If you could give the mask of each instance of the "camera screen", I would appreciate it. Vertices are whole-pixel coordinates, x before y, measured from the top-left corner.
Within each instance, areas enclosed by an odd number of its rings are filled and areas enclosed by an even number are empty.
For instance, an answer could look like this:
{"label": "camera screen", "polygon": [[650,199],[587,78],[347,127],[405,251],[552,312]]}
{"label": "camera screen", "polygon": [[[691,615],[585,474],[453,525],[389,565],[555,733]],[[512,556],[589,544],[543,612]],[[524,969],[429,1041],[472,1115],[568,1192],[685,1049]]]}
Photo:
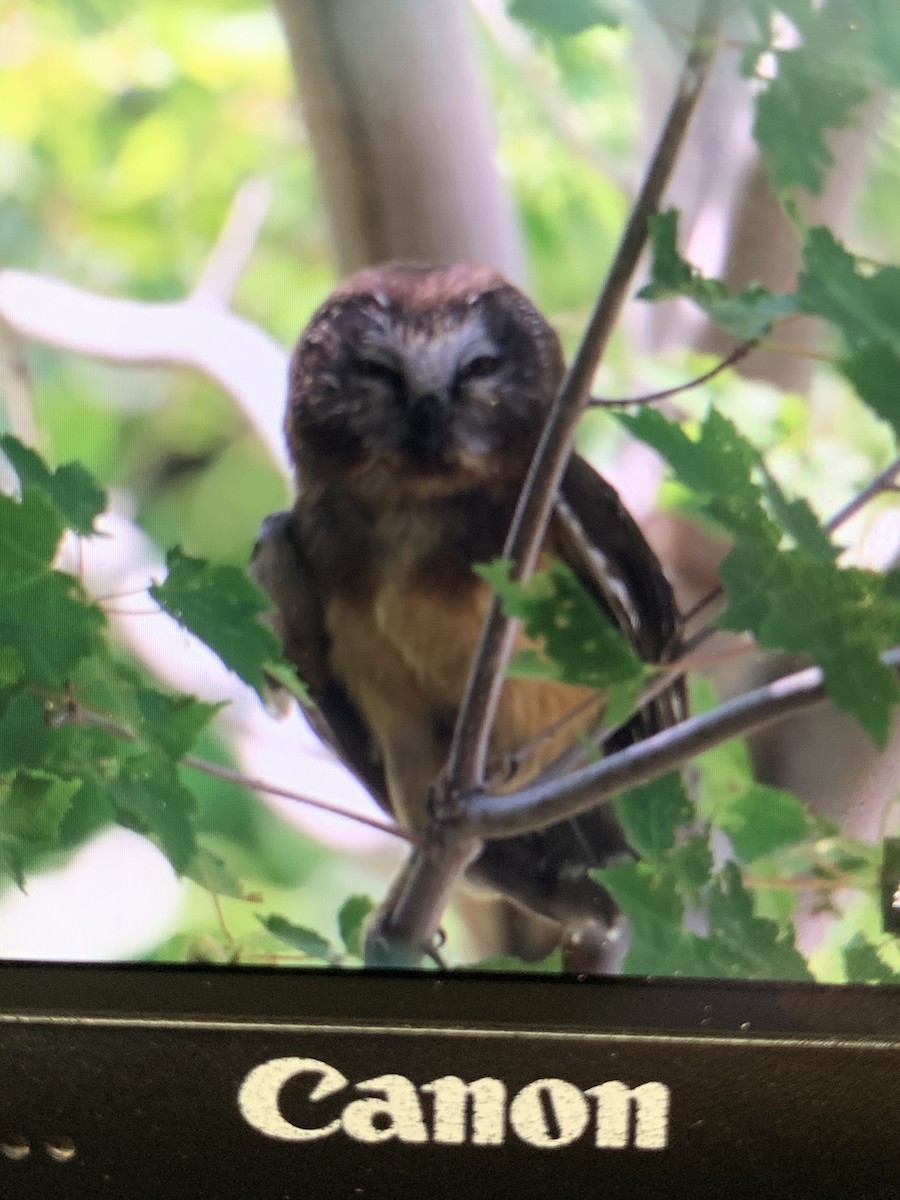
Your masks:
{"label": "camera screen", "polygon": [[788,0],[396,0],[376,2],[25,0],[0,10],[0,959],[410,968],[891,984],[900,981],[900,457],[900,107],[900,20],[884,6]]}

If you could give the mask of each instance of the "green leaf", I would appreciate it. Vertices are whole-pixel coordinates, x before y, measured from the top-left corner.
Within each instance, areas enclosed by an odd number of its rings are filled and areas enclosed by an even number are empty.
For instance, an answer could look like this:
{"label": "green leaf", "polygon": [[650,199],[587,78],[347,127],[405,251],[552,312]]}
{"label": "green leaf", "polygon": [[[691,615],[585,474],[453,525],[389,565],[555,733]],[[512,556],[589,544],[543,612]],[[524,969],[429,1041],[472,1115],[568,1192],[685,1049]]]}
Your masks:
{"label": "green leaf", "polygon": [[72,577],[63,573],[44,569],[41,573],[9,582],[5,590],[0,584],[0,641],[16,650],[23,662],[25,675],[30,683],[60,688],[81,659],[99,652],[106,621],[101,609],[86,600],[80,584]]}
{"label": "green leaf", "polygon": [[22,892],[26,892],[26,877],[23,857],[19,846],[16,842],[0,837],[0,874],[9,875]]}
{"label": "green leaf", "polygon": [[338,916],[338,925],[341,938],[348,953],[356,957],[362,957],[362,939],[364,923],[366,919],[374,909],[375,905],[369,896],[358,894],[349,897],[340,909]]}
{"label": "green leaf", "polygon": [[668,858],[668,863],[679,886],[695,899],[700,891],[710,880],[713,868],[713,858],[706,835],[696,835],[674,850]]}
{"label": "green leaf", "polygon": [[675,844],[677,829],[692,820],[694,810],[685,790],[684,783],[679,772],[672,772],[648,784],[628,790],[615,800],[616,813],[622,825],[628,842],[643,859],[653,863],[662,861]]}
{"label": "green leaf", "polygon": [[824,137],[828,130],[844,128],[853,123],[855,111],[868,96],[870,90],[854,74],[849,64],[833,53],[823,54],[806,47],[781,52],[778,56],[777,74],[757,99],[754,136],[763,154],[773,186],[779,191],[800,186],[816,196],[822,191],[827,173],[835,161]]}
{"label": "green leaf", "polygon": [[19,681],[24,673],[24,663],[20,652],[15,646],[0,646],[0,688],[6,687]]}
{"label": "green leaf", "polygon": [[181,782],[174,765],[146,754],[138,754],[126,759],[119,776],[110,790],[118,820],[122,824],[156,840],[178,874],[185,873],[197,856],[198,848],[196,837],[196,798]]}
{"label": "green leaf", "polygon": [[0,600],[11,587],[18,587],[47,573],[65,527],[64,521],[57,507],[38,489],[26,486],[20,502],[0,493]]}
{"label": "green leaf", "polygon": [[591,871],[591,876],[609,892],[630,923],[631,947],[628,960],[628,971],[668,974],[672,943],[683,933],[684,907],[672,875],[645,862],[623,861],[604,868]]}
{"label": "green leaf", "polygon": [[547,677],[591,688],[603,689],[613,684],[628,684],[638,691],[651,671],[638,656],[631,644],[594,601],[571,570],[558,561],[523,584],[510,581],[510,564],[503,559],[489,564],[479,564],[473,569],[498,592],[506,615],[522,618],[527,636],[540,641],[549,664]]}
{"label": "green leaf", "polygon": [[751,340],[767,334],[776,322],[796,311],[796,299],[789,295],[775,295],[756,283],[734,296],[722,282],[706,278],[682,257],[677,248],[678,226],[678,212],[673,209],[652,217],[650,224],[652,253],[651,281],[639,293],[639,298],[650,300],[663,300],[682,297],[692,300],[718,324],[740,340]]}
{"label": "green leaf", "polygon": [[184,870],[184,874],[212,894],[240,900],[245,899],[245,891],[239,878],[221,857],[200,845]]}
{"label": "green leaf", "polygon": [[19,770],[10,777],[0,777],[0,838],[17,840],[32,843],[52,844],[57,840],[61,821],[70,808],[73,797],[81,787],[80,781],[60,778],[39,770]]}
{"label": "green leaf", "polygon": [[[736,632],[750,630],[765,647],[807,655],[822,666],[830,695],[841,708],[855,716],[880,746],[885,744],[893,706],[900,695],[895,674],[880,662],[880,653],[900,639],[900,606],[889,591],[890,582],[868,572],[838,568],[815,526],[812,510],[799,512],[782,498],[777,498],[772,516],[764,509],[762,489],[753,481],[759,465],[759,453],[715,409],[709,412],[696,441],[652,409],[621,420],[631,432],[652,446],[670,462],[681,484],[693,490],[700,510],[732,535],[736,542],[718,571],[730,605],[720,624]],[[779,548],[786,534],[803,542],[796,547]],[[780,527],[773,517],[780,517],[786,527]]]}
{"label": "green leaf", "polygon": [[804,805],[789,792],[757,783],[718,809],[715,821],[728,836],[738,857],[745,862],[751,862],[769,855],[810,835],[811,825]]}
{"label": "green leaf", "polygon": [[891,426],[896,436],[900,438],[900,351],[887,342],[872,342],[840,360],[838,366],[864,403]]}
{"label": "green leaf", "polygon": [[178,761],[192,749],[198,735],[225,705],[201,702],[189,696],[169,696],[147,687],[138,687],[135,693],[141,719],[135,731],[144,740],[157,748],[172,761]]}
{"label": "green leaf", "polygon": [[259,621],[259,617],[271,607],[265,593],[238,568],[227,565],[213,565],[203,560],[186,556],[176,547],[167,554],[168,576],[164,583],[150,587],[150,594],[170,616],[206,643],[232,671],[262,696],[264,692],[266,669],[284,660],[275,633]]}
{"label": "green leaf", "polygon": [[763,484],[773,515],[783,530],[799,545],[814,555],[832,562],[838,558],[840,551],[833,543],[807,501],[802,498],[788,498],[778,483],[761,463],[760,468],[763,475]]}
{"label": "green leaf", "polygon": [[634,435],[650,445],[669,462],[681,484],[693,490],[703,513],[737,538],[750,539],[763,553],[777,550],[782,533],[765,510],[761,488],[752,480],[760,460],[759,452],[741,435],[730,421],[715,410],[710,410],[695,441],[680,428],[654,409],[644,408],[636,414],[620,416],[619,420]]}
{"label": "green leaf", "polygon": [[839,707],[855,716],[879,746],[885,746],[891,719],[891,711],[900,696],[895,673],[881,663],[879,653],[900,639],[900,606],[885,594],[884,581],[875,574],[853,569],[841,569],[796,549],[774,554],[748,545],[733,549],[720,567],[720,577],[731,604],[722,621],[723,627],[736,631],[749,629],[765,647],[808,655],[822,667],[828,692]]}
{"label": "green leaf", "polygon": [[614,0],[508,0],[510,16],[541,34],[553,36],[574,36],[596,26],[618,27],[623,19],[622,5]]}
{"label": "green leaf", "polygon": [[265,662],[264,667],[265,673],[276,683],[288,690],[301,704],[309,707],[312,703],[307,687],[298,676],[295,667],[290,662]]}
{"label": "green leaf", "polygon": [[740,871],[734,863],[727,863],[710,890],[709,913],[711,931],[725,943],[740,960],[742,978],[811,980],[812,976],[802,956],[794,945],[792,928],[782,931],[775,922],[755,915],[752,895],[743,886]]}
{"label": "green leaf", "polygon": [[0,446],[18,476],[22,488],[32,486],[44,492],[63,516],[67,526],[84,536],[92,533],[95,519],[106,509],[106,495],[87,470],[79,463],[71,463],[60,467],[52,474],[41,458],[31,449],[10,435],[1,435]]}
{"label": "green leaf", "polygon": [[876,947],[869,942],[861,932],[857,932],[843,948],[842,954],[847,980],[851,983],[884,984],[900,984],[900,974],[891,969],[880,956]]}
{"label": "green leaf", "polygon": [[896,353],[900,353],[900,267],[891,265],[872,270],[855,258],[835,237],[829,229],[820,226],[807,229],[803,250],[803,265],[798,288],[798,299],[802,311],[824,318],[840,329],[852,350],[859,350],[873,343],[889,345]]}
{"label": "green leaf", "polygon": [[301,953],[310,957],[330,962],[334,960],[334,952],[329,942],[316,932],[304,927],[295,925],[284,917],[275,914],[264,917],[257,917],[261,924],[274,936]]}

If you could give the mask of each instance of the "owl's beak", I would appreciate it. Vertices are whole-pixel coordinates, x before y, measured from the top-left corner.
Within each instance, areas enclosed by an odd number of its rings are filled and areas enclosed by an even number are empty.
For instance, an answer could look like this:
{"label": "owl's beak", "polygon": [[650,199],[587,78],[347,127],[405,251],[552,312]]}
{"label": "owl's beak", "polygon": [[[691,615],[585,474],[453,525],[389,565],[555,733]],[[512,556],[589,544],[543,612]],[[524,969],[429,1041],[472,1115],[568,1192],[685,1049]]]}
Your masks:
{"label": "owl's beak", "polygon": [[448,453],[451,447],[451,430],[450,426],[451,404],[449,393],[442,389],[433,389],[413,395],[407,413],[407,435],[403,450],[418,466],[437,467],[448,465]]}

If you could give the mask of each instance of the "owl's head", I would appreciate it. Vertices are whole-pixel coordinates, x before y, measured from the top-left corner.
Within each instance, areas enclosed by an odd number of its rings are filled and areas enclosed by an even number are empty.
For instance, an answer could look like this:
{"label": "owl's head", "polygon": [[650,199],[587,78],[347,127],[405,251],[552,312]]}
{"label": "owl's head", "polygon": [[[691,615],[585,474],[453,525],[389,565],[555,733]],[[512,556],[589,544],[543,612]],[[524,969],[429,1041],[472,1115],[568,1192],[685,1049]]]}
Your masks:
{"label": "owl's head", "polygon": [[291,362],[287,436],[299,473],[306,481],[339,482],[361,494],[389,487],[417,497],[448,495],[491,483],[513,483],[523,479],[548,410],[563,375],[563,359],[557,335],[525,296],[495,272],[475,266],[428,267],[404,264],[390,264],[362,271],[348,280],[318,309],[300,339]]}

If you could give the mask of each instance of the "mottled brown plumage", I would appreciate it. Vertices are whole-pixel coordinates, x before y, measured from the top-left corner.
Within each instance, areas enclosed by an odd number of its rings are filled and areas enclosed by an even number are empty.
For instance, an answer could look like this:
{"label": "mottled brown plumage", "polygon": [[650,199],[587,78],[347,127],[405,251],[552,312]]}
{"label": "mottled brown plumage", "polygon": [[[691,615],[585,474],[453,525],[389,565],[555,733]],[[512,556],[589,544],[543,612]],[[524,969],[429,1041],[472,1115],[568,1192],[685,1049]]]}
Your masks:
{"label": "mottled brown plumage", "polygon": [[[563,374],[563,358],[557,337],[528,299],[492,271],[467,265],[431,268],[394,264],[363,271],[342,285],[312,318],[292,357],[286,431],[299,479],[294,511],[269,518],[255,556],[254,572],[273,597],[285,647],[318,703],[322,731],[383,806],[409,827],[423,827],[427,790],[444,764],[457,711],[491,594],[471,565],[498,557],[546,415]],[[665,659],[677,645],[677,620],[670,590],[652,552],[613,490],[577,455],[570,462],[542,555],[543,565],[557,557],[568,563],[649,662]],[[607,808],[540,833],[489,845],[469,874],[567,927],[592,922],[606,931],[616,922],[613,903],[586,871],[629,850]],[[541,771],[602,713],[603,697],[582,688],[550,681],[508,680],[490,743],[495,766],[580,705],[582,718],[548,739],[511,781],[517,787]],[[640,715],[620,738],[625,742],[670,722],[680,709],[680,694],[670,692]]]}

